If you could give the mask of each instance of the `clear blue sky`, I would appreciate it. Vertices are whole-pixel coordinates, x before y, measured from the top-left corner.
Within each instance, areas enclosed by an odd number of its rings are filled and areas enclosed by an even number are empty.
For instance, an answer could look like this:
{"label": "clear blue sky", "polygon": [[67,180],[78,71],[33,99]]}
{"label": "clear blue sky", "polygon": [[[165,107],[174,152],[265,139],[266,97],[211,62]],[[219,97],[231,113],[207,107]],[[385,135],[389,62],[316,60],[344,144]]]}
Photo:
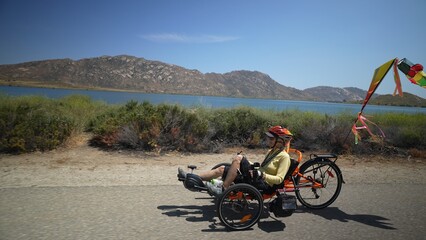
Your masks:
{"label": "clear blue sky", "polygon": [[[235,70],[256,70],[267,74],[281,84],[303,90],[307,88],[324,85],[336,87],[357,87],[367,91],[375,68],[395,57],[406,58],[415,63],[420,63],[426,67],[426,0],[420,0],[285,0],[256,1],[246,0],[142,0],[138,1],[114,0],[0,0],[0,64],[9,64],[29,61],[60,58],[70,58],[75,60],[106,55],[118,55],[125,54],[177,65],[190,69],[196,69],[204,73],[210,72],[223,73]],[[412,84],[402,75],[403,90],[426,98],[426,89]],[[382,94],[393,93],[394,85],[391,71],[377,91]]]}

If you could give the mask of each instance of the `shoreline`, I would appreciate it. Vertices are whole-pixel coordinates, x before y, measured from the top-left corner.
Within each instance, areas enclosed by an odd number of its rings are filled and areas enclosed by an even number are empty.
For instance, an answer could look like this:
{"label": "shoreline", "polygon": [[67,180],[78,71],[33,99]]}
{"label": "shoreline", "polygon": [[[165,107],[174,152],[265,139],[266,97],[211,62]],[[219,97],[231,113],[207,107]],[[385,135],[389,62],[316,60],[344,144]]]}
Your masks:
{"label": "shoreline", "polygon": [[[273,98],[239,97],[230,96],[212,95],[186,94],[180,93],[153,92],[140,91],[129,89],[121,89],[105,88],[93,87],[75,86],[57,85],[53,84],[51,85],[47,85],[41,82],[33,82],[19,81],[9,82],[5,80],[0,79],[0,86],[9,87],[37,88],[49,89],[62,90],[68,90],[91,91],[111,92],[122,93],[150,94],[168,95],[179,96],[214,97],[222,98],[243,99],[253,99],[266,100],[289,101],[312,102],[316,103],[337,104],[345,104],[362,105],[362,101],[360,102],[355,102],[351,101],[347,102],[343,101],[342,102],[334,101],[319,101],[304,99],[306,100],[282,99]],[[368,105],[383,107],[397,107],[418,108],[422,109],[426,108],[426,106],[399,105],[379,104],[370,104]]]}

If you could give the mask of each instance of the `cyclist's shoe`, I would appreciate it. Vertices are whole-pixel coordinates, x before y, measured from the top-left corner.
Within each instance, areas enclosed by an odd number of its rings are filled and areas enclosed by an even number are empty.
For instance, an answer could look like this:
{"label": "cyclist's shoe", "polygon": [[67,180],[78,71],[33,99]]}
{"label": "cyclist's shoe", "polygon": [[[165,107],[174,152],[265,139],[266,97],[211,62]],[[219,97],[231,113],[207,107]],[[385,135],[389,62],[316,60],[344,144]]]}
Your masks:
{"label": "cyclist's shoe", "polygon": [[212,193],[217,196],[221,194],[222,194],[223,190],[223,185],[221,184],[215,184],[211,182],[206,182],[206,185],[208,189],[208,191]]}
{"label": "cyclist's shoe", "polygon": [[178,174],[177,175],[178,179],[184,181],[186,179],[187,173],[188,172],[186,172],[181,168],[179,166],[178,170]]}

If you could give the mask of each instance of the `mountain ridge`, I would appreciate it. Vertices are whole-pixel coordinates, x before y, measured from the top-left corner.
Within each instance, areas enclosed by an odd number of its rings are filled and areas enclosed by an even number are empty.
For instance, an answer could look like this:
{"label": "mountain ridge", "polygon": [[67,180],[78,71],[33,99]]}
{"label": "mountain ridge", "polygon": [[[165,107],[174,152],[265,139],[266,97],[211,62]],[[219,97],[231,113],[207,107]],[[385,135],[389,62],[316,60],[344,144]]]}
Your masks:
{"label": "mountain ridge", "polygon": [[148,93],[160,93],[238,97],[279,99],[288,100],[303,100],[337,102],[350,102],[363,100],[366,94],[364,90],[352,87],[340,88],[322,86],[301,90],[283,85],[275,81],[267,74],[257,71],[238,70],[225,73],[201,73],[200,71],[158,61],[154,61],[127,55],[120,55],[116,56],[104,56],[74,60],[67,58],[35,61],[13,64],[0,65],[0,85],[30,85],[34,86],[84,88],[143,92]]}
{"label": "mountain ridge", "polygon": [[114,57],[106,56],[78,60],[64,59],[47,60],[8,65],[0,65],[0,78],[3,82],[11,84],[18,82],[35,82],[46,85],[55,85],[62,84],[72,87],[102,88],[137,91],[149,93],[161,93],[186,94],[243,97],[289,99],[311,99],[311,97],[298,90],[289,89],[277,83],[267,75],[259,72],[242,70],[223,74],[213,73],[202,74],[199,70],[191,70],[175,65],[124,55]]}

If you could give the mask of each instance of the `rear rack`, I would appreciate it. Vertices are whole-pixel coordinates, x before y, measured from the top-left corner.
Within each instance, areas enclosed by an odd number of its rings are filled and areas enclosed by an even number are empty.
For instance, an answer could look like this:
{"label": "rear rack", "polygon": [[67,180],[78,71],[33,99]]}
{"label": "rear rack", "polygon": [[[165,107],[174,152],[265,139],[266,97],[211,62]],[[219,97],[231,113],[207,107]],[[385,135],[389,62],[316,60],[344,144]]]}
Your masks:
{"label": "rear rack", "polygon": [[332,153],[327,153],[329,154],[310,154],[310,159],[316,158],[329,159],[334,159],[334,163],[336,161],[338,157],[337,155]]}

